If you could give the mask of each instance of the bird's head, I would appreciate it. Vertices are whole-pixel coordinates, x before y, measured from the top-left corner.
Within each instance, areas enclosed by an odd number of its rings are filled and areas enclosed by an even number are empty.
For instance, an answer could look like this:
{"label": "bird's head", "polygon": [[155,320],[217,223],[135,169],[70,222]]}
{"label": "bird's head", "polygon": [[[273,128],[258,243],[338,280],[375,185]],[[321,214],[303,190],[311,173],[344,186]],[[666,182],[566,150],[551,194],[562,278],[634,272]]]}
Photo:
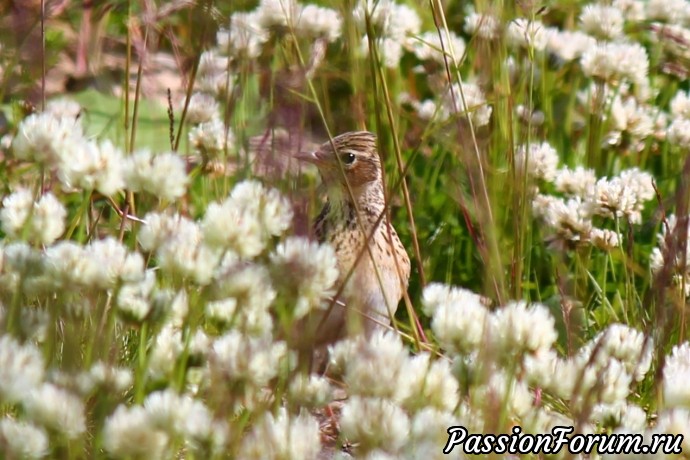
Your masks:
{"label": "bird's head", "polygon": [[329,191],[329,195],[340,194],[344,197],[348,196],[347,185],[348,183],[355,196],[365,193],[372,186],[379,187],[381,183],[381,166],[376,144],[376,135],[366,131],[358,131],[356,132],[348,132],[335,137],[330,141],[323,143],[316,151],[299,155],[298,159],[315,164],[319,170],[324,183]]}

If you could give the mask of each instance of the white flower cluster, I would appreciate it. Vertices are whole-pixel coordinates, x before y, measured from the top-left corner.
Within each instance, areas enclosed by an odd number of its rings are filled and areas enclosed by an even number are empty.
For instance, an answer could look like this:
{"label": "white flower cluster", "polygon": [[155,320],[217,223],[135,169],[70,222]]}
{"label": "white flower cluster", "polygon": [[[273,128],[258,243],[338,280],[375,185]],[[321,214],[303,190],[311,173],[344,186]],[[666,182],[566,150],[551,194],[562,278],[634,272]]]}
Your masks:
{"label": "white flower cluster", "polygon": [[521,17],[510,22],[506,31],[506,39],[509,44],[539,51],[543,51],[546,47],[548,42],[548,37],[547,28],[539,21],[532,21]]}
{"label": "white flower cluster", "polygon": [[222,28],[217,35],[218,48],[220,53],[235,57],[244,55],[249,58],[256,58],[261,54],[264,45],[270,38],[272,33],[288,31],[298,36],[313,39],[323,38],[329,42],[336,41],[341,35],[342,21],[339,14],[335,10],[311,4],[303,5],[294,0],[261,0],[257,8],[249,12],[238,12],[231,14],[229,28]]}
{"label": "white flower cluster", "polygon": [[333,249],[329,246],[320,245],[302,238],[294,237],[287,239],[276,247],[275,251],[270,257],[272,269],[280,274],[274,278],[279,281],[278,287],[282,298],[295,305],[292,314],[294,319],[300,319],[307,315],[312,309],[327,306],[327,304],[320,302],[335,293],[333,289],[338,278],[337,258]]}
{"label": "white flower cluster", "polygon": [[446,58],[451,66],[453,62],[451,56],[455,56],[459,63],[465,51],[465,43],[463,39],[452,32],[452,31],[441,30],[432,32],[426,32],[420,35],[417,41],[412,42],[412,51],[419,60],[424,61],[431,60],[444,65]]}
{"label": "white flower cluster", "polygon": [[610,105],[610,114],[611,126],[610,130],[606,135],[605,144],[609,146],[620,146],[624,141],[633,144],[634,151],[638,152],[644,149],[648,138],[654,134],[656,126],[659,120],[664,121],[659,110],[648,105],[640,102],[634,97],[630,95],[624,96],[617,94],[613,99]]}
{"label": "white flower cluster", "polygon": [[202,122],[190,130],[188,137],[190,143],[194,150],[198,152],[206,159],[211,159],[224,156],[226,149],[232,150],[234,142],[234,135],[231,129],[225,126],[224,122],[217,117],[213,117],[212,119]]}
{"label": "white flower cluster", "polygon": [[395,457],[427,445],[442,438],[442,432],[420,429],[423,422],[435,417],[439,422],[432,425],[445,431],[439,424],[445,421],[456,419],[453,413],[459,402],[459,386],[451,371],[450,363],[444,359],[434,359],[426,352],[411,357],[397,335],[378,331],[368,340],[363,337],[349,339],[334,345],[331,354],[331,365],[335,372],[341,372],[350,395],[343,408],[340,422],[342,433],[347,439],[358,443],[357,453],[363,458],[380,453]]}
{"label": "white flower cluster", "polygon": [[623,35],[624,16],[621,10],[614,6],[607,6],[599,4],[590,4],[585,6],[580,15],[580,21],[583,31],[595,37],[606,40],[615,40]]}
{"label": "white flower cluster", "polygon": [[[625,170],[615,177],[597,179],[593,171],[578,167],[573,170],[568,168],[556,169],[553,161],[548,161],[540,158],[552,158],[543,155],[527,155],[541,160],[527,166],[533,176],[547,179],[552,178],[557,190],[567,196],[565,198],[552,195],[538,194],[534,197],[532,205],[534,215],[543,220],[555,233],[559,240],[573,243],[589,242],[603,249],[608,250],[619,246],[621,236],[612,230],[595,227],[593,221],[595,216],[616,219],[624,219],[633,224],[640,224],[645,203],[656,197],[651,175],[636,168]],[[519,154],[518,159],[524,157],[524,150],[518,149]],[[516,165],[523,164],[521,159]]]}
{"label": "white flower cluster", "polygon": [[[650,255],[650,267],[652,274],[658,275],[666,265],[672,280],[663,280],[664,283],[670,281],[684,293],[686,297],[690,296],[690,267],[688,264],[690,260],[690,231],[686,236],[686,241],[682,241],[682,226],[685,225],[687,230],[690,226],[685,219],[680,219],[673,214],[667,216],[662,224],[661,231],[657,236],[658,246],[653,249]],[[685,251],[682,250],[685,243]]]}
{"label": "white flower cluster", "polygon": [[55,172],[64,190],[71,191],[82,189],[88,191],[97,191],[107,196],[112,196],[125,188],[135,192],[145,191],[166,200],[178,198],[186,192],[187,181],[186,166],[182,158],[173,153],[167,153],[155,155],[146,150],[140,150],[130,156],[126,156],[108,140],[98,143],[85,137],[79,120],[67,115],[59,119],[53,112],[47,111],[43,113],[30,115],[19,124],[18,131],[12,143],[13,152],[16,158],[36,163],[50,172]]}
{"label": "white flower cluster", "polygon": [[663,391],[664,403],[667,408],[679,407],[690,408],[690,387],[687,385],[690,378],[690,343],[686,342],[674,347],[670,355],[666,359],[663,371]]}
{"label": "white flower cluster", "polygon": [[166,458],[170,453],[170,442],[177,437],[183,437],[187,448],[194,452],[205,453],[220,452],[224,446],[228,435],[226,423],[214,419],[212,412],[200,401],[184,394],[180,395],[170,390],[166,390],[149,394],[142,406],[126,407],[122,404],[106,419],[103,431],[104,446],[107,452],[117,458],[129,457]]}
{"label": "white flower cluster", "polygon": [[465,16],[464,27],[465,32],[471,35],[475,35],[479,38],[485,40],[495,40],[499,35],[502,27],[498,18],[488,13],[483,13],[472,12]]}
{"label": "white flower cluster", "polygon": [[546,50],[559,58],[562,62],[570,62],[580,58],[582,54],[596,45],[596,39],[579,30],[571,31],[551,27],[547,29],[547,39]]}
{"label": "white flower cluster", "polygon": [[649,60],[646,49],[641,45],[637,43],[611,42],[599,42],[593,47],[585,51],[582,55],[580,62],[583,72],[586,76],[595,78],[608,83],[616,84],[626,81],[639,85],[645,85],[649,68]]}
{"label": "white flower cluster", "polygon": [[670,105],[670,109],[672,118],[667,130],[667,139],[670,144],[678,146],[684,151],[690,150],[690,95],[683,91],[679,91],[673,98]]}
{"label": "white flower cluster", "polygon": [[517,148],[515,155],[515,168],[520,174],[525,173],[533,178],[551,182],[555,179],[559,161],[558,153],[549,143],[544,142],[539,144],[533,143],[528,145],[522,145]]}
{"label": "white flower cluster", "polygon": [[20,188],[13,193],[5,197],[2,201],[2,210],[0,210],[0,223],[5,234],[11,238],[22,239],[40,244],[51,244],[65,231],[65,225],[66,209],[52,193],[47,193],[35,201],[33,193],[25,188]]}
{"label": "white flower cluster", "polygon": [[[554,319],[544,305],[513,302],[490,313],[477,295],[463,289],[439,284],[431,284],[424,289],[423,311],[431,317],[431,328],[442,349],[455,359],[454,376],[469,387],[469,407],[463,401],[446,415],[465,421],[472,430],[482,430],[482,415],[499,410],[513,420],[520,420],[524,429],[547,432],[554,426],[572,424],[568,419],[554,412],[542,397],[540,405],[535,406],[535,397],[530,386],[566,402],[574,414],[589,410],[584,429],[591,430],[595,425],[640,430],[646,429],[646,414],[643,409],[627,401],[634,384],[643,380],[651,368],[653,343],[639,331],[620,324],[613,324],[593,338],[571,358],[562,358],[553,350],[557,337]],[[395,402],[407,412],[411,409],[396,399],[401,384],[387,386],[383,382],[406,382],[409,377],[401,377],[400,373],[405,371],[405,366],[390,366],[377,383],[359,373],[347,374],[366,363],[351,364],[341,354],[353,353],[359,345],[341,345],[336,347],[334,357],[339,368],[347,361],[344,379],[353,392],[364,397]],[[404,362],[404,353],[392,343],[384,343],[381,338],[373,340],[371,345],[383,350],[381,358],[389,362]],[[686,356],[678,350],[678,360],[669,359],[669,374],[687,365]],[[448,411],[452,401],[439,400],[434,409]]]}
{"label": "white flower cluster", "polygon": [[0,419],[0,439],[14,433],[24,436],[25,445],[18,439],[8,440],[8,445],[0,444],[0,453],[4,447],[15,454],[25,451],[27,456],[37,458],[46,451],[46,430],[51,430],[69,439],[77,438],[86,431],[85,404],[74,394],[46,380],[46,365],[39,350],[31,344],[22,345],[8,335],[2,335],[0,339],[0,398],[7,404],[16,404],[21,407],[26,421],[19,421],[8,418]]}
{"label": "white flower cluster", "polygon": [[369,38],[376,41],[378,45],[378,51],[382,57],[385,66],[391,68],[398,67],[405,48],[413,46],[416,40],[412,36],[419,35],[421,28],[421,20],[414,9],[403,3],[397,3],[393,0],[383,0],[379,1],[367,0],[359,0],[353,12],[353,16],[362,30],[366,31],[366,18],[369,18],[375,33],[373,37],[368,37],[368,32],[362,37],[362,49],[365,54],[369,54]]}

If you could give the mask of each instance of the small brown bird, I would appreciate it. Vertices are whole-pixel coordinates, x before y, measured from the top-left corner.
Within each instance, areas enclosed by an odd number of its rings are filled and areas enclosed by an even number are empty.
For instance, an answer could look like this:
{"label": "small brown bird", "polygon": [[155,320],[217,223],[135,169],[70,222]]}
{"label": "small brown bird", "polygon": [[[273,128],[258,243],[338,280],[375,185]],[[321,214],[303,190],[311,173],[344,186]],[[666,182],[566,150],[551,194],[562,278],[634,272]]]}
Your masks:
{"label": "small brown bird", "polygon": [[[324,314],[310,319],[303,335],[304,340],[317,347],[330,344],[346,336],[363,332],[369,336],[378,328],[384,328],[389,325],[404,291],[407,287],[410,273],[410,260],[395,231],[385,215],[385,202],[381,166],[376,143],[376,136],[369,132],[361,131],[342,134],[323,144],[313,153],[298,155],[299,159],[315,164],[318,168],[327,192],[328,200],[314,223],[315,234],[319,241],[330,243],[336,252],[340,277],[336,288],[347,282],[338,301]],[[352,274],[345,280],[352,269]]]}

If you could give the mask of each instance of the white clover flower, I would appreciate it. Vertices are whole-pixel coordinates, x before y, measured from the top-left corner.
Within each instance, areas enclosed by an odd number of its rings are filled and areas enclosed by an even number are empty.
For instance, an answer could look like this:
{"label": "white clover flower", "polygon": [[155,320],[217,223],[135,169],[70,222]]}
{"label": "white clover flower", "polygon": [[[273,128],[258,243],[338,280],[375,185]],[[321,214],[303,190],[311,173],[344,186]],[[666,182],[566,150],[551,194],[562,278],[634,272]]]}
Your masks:
{"label": "white clover flower", "polygon": [[428,99],[429,100],[419,101],[414,100],[408,101],[417,114],[422,120],[431,120],[438,115],[442,114],[442,108],[438,105],[436,101]]}
{"label": "white clover flower", "polygon": [[[363,30],[365,26],[365,17],[368,12],[372,26],[376,31],[376,36],[371,38],[377,42],[379,55],[383,57],[383,64],[389,68],[398,68],[403,52],[403,48],[408,42],[409,37],[420,34],[421,21],[415,10],[404,4],[399,4],[392,0],[359,0],[353,12],[353,16]],[[361,42],[361,49],[364,55],[369,55],[369,40],[365,35]]]}
{"label": "white clover flower", "polygon": [[104,425],[102,437],[105,450],[111,455],[118,458],[126,458],[133,457],[157,459],[164,458],[169,441],[167,434],[153,426],[146,411],[140,405],[130,408],[120,405],[111,416],[107,418]]}
{"label": "white clover flower", "polygon": [[181,289],[171,297],[173,298],[169,303],[170,322],[176,327],[183,327],[184,324],[189,312],[189,298],[186,289]]}
{"label": "white clover flower", "polygon": [[138,241],[144,251],[156,251],[175,235],[181,233],[193,233],[194,230],[185,228],[197,226],[194,222],[183,216],[177,214],[147,213],[144,218],[145,224],[137,236]]}
{"label": "white clover flower", "polygon": [[45,371],[45,364],[41,352],[33,345],[29,343],[22,345],[8,335],[2,335],[0,339],[0,398],[10,403],[19,401],[25,398],[30,391],[36,388],[43,382]]}
{"label": "white clover flower", "polygon": [[232,330],[214,341],[212,345],[211,361],[215,369],[228,379],[235,381],[243,381],[258,387],[264,387],[268,381],[276,376],[280,369],[280,363],[287,358],[288,351],[285,342],[279,341],[273,342],[264,338],[248,337],[237,331]]}
{"label": "white clover flower", "polygon": [[299,34],[304,34],[310,37],[323,37],[329,42],[335,42],[341,35],[342,21],[338,12],[334,10],[316,5],[309,4],[301,7],[295,32]]}
{"label": "white clover flower", "polygon": [[673,98],[670,103],[670,107],[671,115],[675,118],[679,118],[690,119],[690,93],[680,90],[679,90]]}
{"label": "white clover flower", "polygon": [[306,412],[295,415],[290,414],[282,407],[278,409],[276,416],[267,411],[254,425],[248,435],[244,437],[241,445],[239,458],[249,458],[270,460],[293,459],[317,460],[321,448],[319,426],[316,419]]}
{"label": "white clover flower", "polygon": [[526,354],[523,359],[524,376],[528,384],[536,387],[549,388],[553,379],[556,369],[559,364],[560,358],[556,352],[552,349],[542,349],[534,353]]}
{"label": "white clover flower", "polygon": [[156,336],[150,354],[147,372],[155,379],[161,379],[172,373],[177,359],[182,353],[184,349],[184,345],[181,332],[167,323],[159,332]]}
{"label": "white clover flower", "polygon": [[377,398],[367,398],[351,395],[343,407],[340,421],[342,433],[348,440],[359,443],[359,448],[362,453],[366,453],[376,449],[380,449],[392,453],[397,453],[404,446],[410,432],[410,422],[408,416],[399,406],[388,400]]}
{"label": "white clover flower", "polygon": [[431,356],[427,353],[421,353],[406,361],[401,369],[400,377],[405,382],[395,386],[397,393],[394,398],[404,409],[411,413],[426,408],[432,408],[442,411],[453,412],[459,401],[459,385],[452,373],[450,362],[444,359],[431,360]]}
{"label": "white clover flower", "polygon": [[[447,118],[452,115],[458,114],[463,116],[466,112],[470,114],[472,120],[476,127],[487,125],[489,123],[492,112],[492,108],[487,102],[482,90],[478,85],[471,83],[463,83],[461,88],[457,83],[451,86],[450,90],[443,94],[441,104],[443,111],[443,117]],[[465,103],[463,106],[463,99]]]}
{"label": "white clover flower", "polygon": [[[387,68],[393,69],[398,67],[404,51],[403,43],[395,39],[387,37],[377,38],[375,40],[379,56],[381,56],[383,65]],[[369,56],[370,48],[370,44],[367,36],[364,36],[361,41],[360,50],[364,56]]]}
{"label": "white clover flower", "polygon": [[592,409],[591,420],[603,427],[616,428],[621,428],[637,432],[643,431],[647,426],[647,415],[643,409],[638,406],[623,401],[612,404],[598,404]]}
{"label": "white clover flower", "polygon": [[431,328],[440,344],[445,349],[451,352],[465,352],[476,350],[483,340],[488,314],[488,310],[482,305],[480,296],[469,291],[459,288],[453,288],[439,284],[433,283],[425,288],[423,296],[423,307],[425,314],[432,316]]}
{"label": "white clover flower", "polygon": [[117,393],[121,393],[131,388],[133,381],[133,375],[131,369],[122,367],[111,366],[98,360],[88,371],[81,373],[77,380],[77,385],[82,395],[88,394],[99,388],[104,388],[108,391]]}
{"label": "white clover flower", "polygon": [[481,39],[486,40],[493,40],[498,37],[500,30],[500,22],[496,17],[490,14],[482,14],[474,12],[467,15],[464,20],[464,28],[465,32],[471,35],[475,35]]}
{"label": "white clover flower", "polygon": [[37,459],[45,457],[49,451],[48,436],[44,430],[29,423],[12,419],[7,417],[0,420],[0,451],[8,458]]}
{"label": "white clover flower", "polygon": [[625,217],[633,223],[641,223],[641,212],[644,207],[644,203],[654,198],[655,194],[652,175],[634,168],[620,172],[619,176],[611,179],[603,178],[597,181],[588,198],[588,205],[592,213],[606,217],[615,218]]}
{"label": "white clover flower", "polygon": [[219,445],[219,441],[224,441],[225,436],[218,430],[218,426],[214,422],[212,413],[202,402],[194,399],[187,394],[179,395],[171,389],[150,393],[144,402],[144,409],[151,425],[172,435],[182,435],[187,442],[193,445],[204,444],[210,441]]}
{"label": "white clover flower", "polygon": [[491,339],[504,353],[517,354],[528,352],[538,352],[542,350],[550,349],[557,338],[557,334],[555,330],[555,320],[547,308],[543,304],[521,302],[511,302],[492,313],[491,324]]}
{"label": "white clover flower", "polygon": [[236,313],[238,313],[237,308],[237,299],[233,298],[227,298],[208,302],[205,307],[205,316],[217,323],[225,325],[230,325],[235,318]]}
{"label": "white clover flower", "polygon": [[583,31],[599,38],[610,40],[620,37],[623,33],[624,17],[621,11],[616,7],[597,4],[590,4],[585,6],[579,18]]}
{"label": "white clover flower", "polygon": [[[276,299],[277,293],[273,286],[268,270],[263,266],[259,265],[240,263],[218,273],[214,285],[214,299],[220,302],[227,302],[223,308],[230,308],[233,299],[237,304],[235,317],[228,318],[232,323],[234,327],[251,336],[264,336],[272,330],[273,324],[270,308]],[[219,305],[212,308],[221,308]]]}
{"label": "white clover flower", "polygon": [[85,407],[82,401],[72,394],[49,383],[45,383],[40,386],[29,391],[23,399],[22,404],[28,416],[34,421],[59,432],[71,439],[77,438],[86,431]]}
{"label": "white clover flower", "polygon": [[623,324],[612,324],[605,330],[599,333],[580,350],[580,355],[589,359],[594,350],[598,350],[594,360],[604,368],[611,357],[616,358],[625,368],[626,372],[634,376],[636,381],[641,381],[650,368],[653,354],[653,343],[650,339],[645,342],[645,337],[643,333]]}
{"label": "white clover flower", "polygon": [[581,166],[577,166],[574,170],[566,167],[558,170],[554,181],[555,188],[559,191],[571,195],[575,195],[583,198],[587,196],[590,189],[592,189],[596,183],[596,176],[594,170],[585,168]]}
{"label": "white clover flower", "polygon": [[115,305],[124,317],[138,323],[144,320],[149,314],[152,308],[150,297],[155,285],[156,278],[155,273],[151,270],[147,270],[144,275],[141,281],[133,283],[126,283],[118,289]]}
{"label": "white clover flower", "polygon": [[532,395],[524,381],[517,380],[499,369],[489,375],[488,381],[483,384],[474,386],[470,388],[470,399],[476,407],[484,408],[485,411],[494,411],[498,408],[506,410],[508,415],[520,417],[526,415],[530,410],[533,404],[533,399]]}
{"label": "white clover flower", "polygon": [[539,144],[532,143],[528,145],[522,145],[517,148],[515,154],[515,165],[518,171],[525,172],[530,176],[547,181],[553,181],[556,176],[559,159],[557,151],[547,142],[543,142]]}
{"label": "white clover flower", "polygon": [[639,0],[612,0],[611,5],[621,11],[626,21],[635,22],[640,22],[647,19],[647,15],[645,10],[646,2]]}
{"label": "white clover flower", "polygon": [[139,242],[144,250],[155,251],[157,256],[159,267],[167,272],[176,274],[182,277],[191,279],[198,284],[204,285],[209,284],[220,261],[221,253],[218,249],[205,245],[201,228],[194,222],[180,215],[170,215],[151,213],[144,216],[147,225],[143,227],[138,236]]}
{"label": "white clover flower", "polygon": [[[270,35],[261,23],[266,17],[267,9],[248,12],[234,12],[230,18],[230,24],[227,29],[221,28],[217,34],[217,42],[220,51],[231,56],[239,56],[244,55],[249,58],[255,58],[260,55],[263,44],[268,41]],[[227,69],[227,63],[221,67],[223,72]],[[289,0],[285,0],[286,5],[293,3]]]}
{"label": "white clover flower", "polygon": [[663,371],[663,394],[665,407],[681,407],[690,408],[690,387],[688,384],[690,377],[690,342],[684,342],[683,344],[675,346],[670,355],[666,359]]}
{"label": "white clover flower", "polygon": [[606,136],[614,140],[608,144],[617,145],[620,139],[620,132],[628,132],[632,138],[642,144],[647,137],[651,136],[654,130],[654,123],[652,109],[637,103],[635,97],[627,97],[624,99],[617,95],[613,100],[611,107],[611,119],[614,131]]}
{"label": "white clover flower", "polygon": [[64,188],[69,190],[79,188],[90,191],[96,190],[107,196],[111,196],[124,188],[123,167],[124,157],[121,151],[114,146],[108,139],[100,144],[87,140],[82,141],[74,143],[62,158],[58,170],[58,177]]}
{"label": "white clover flower", "polygon": [[283,28],[288,27],[292,28],[296,25],[298,16],[300,11],[299,5],[296,0],[261,0],[256,10],[257,18],[257,23],[267,29],[274,27]]}
{"label": "white clover flower", "polygon": [[77,102],[71,99],[65,98],[59,98],[50,100],[46,103],[45,112],[53,116],[57,119],[61,119],[65,118],[75,120],[81,115],[82,109],[81,105]]}
{"label": "white clover flower", "polygon": [[25,225],[30,224],[29,219],[33,211],[34,203],[33,193],[27,188],[18,188],[15,192],[5,197],[2,201],[3,208],[0,212],[0,221],[2,224],[2,229],[8,236],[15,237],[20,236]]}
{"label": "white clover flower", "polygon": [[596,228],[592,228],[589,237],[590,240],[593,245],[605,251],[610,251],[620,246],[620,242],[622,238],[622,235],[612,230]]}
{"label": "white clover flower", "polygon": [[105,289],[113,288],[119,281],[130,282],[140,281],[145,277],[143,256],[137,252],[129,252],[125,246],[113,237],[108,237],[101,240],[97,240],[85,247],[82,257],[82,263],[79,267],[79,275],[84,286]]}
{"label": "white clover flower", "polygon": [[[292,224],[292,210],[287,200],[275,189],[266,189],[258,181],[244,181],[235,186],[229,197],[221,203],[211,203],[207,209],[202,224],[205,240],[209,245],[229,249],[246,258],[252,258],[263,252],[270,236],[280,236]],[[227,222],[232,222],[233,226],[228,226]]]}
{"label": "white clover flower", "polygon": [[649,61],[647,53],[644,47],[637,43],[612,43],[604,42],[596,45],[583,53],[580,61],[584,74],[589,77],[595,77],[610,83],[626,80],[636,84],[643,84],[646,80],[649,68]]}
{"label": "white clover flower", "polygon": [[690,119],[686,118],[674,118],[668,127],[666,135],[670,144],[679,146],[682,150],[690,150]]}
{"label": "white clover flower", "polygon": [[557,236],[567,241],[571,241],[578,242],[590,234],[592,226],[590,206],[579,197],[574,197],[567,200],[553,196],[540,194],[535,197],[532,203],[532,209],[535,216],[541,218],[549,227],[555,231]]}
{"label": "white clover flower", "polygon": [[45,112],[30,115],[21,122],[16,135],[13,140],[12,146],[15,157],[22,160],[33,161],[49,167],[54,167],[58,165],[62,157],[74,144],[79,142],[83,139],[81,125],[78,120],[67,118],[57,118],[52,114]]}
{"label": "white clover flower", "polygon": [[[444,64],[447,55],[448,61],[452,66],[451,47],[455,56],[459,62],[465,52],[465,44],[464,40],[453,33],[443,29],[439,31],[425,32],[416,39],[411,41],[412,51],[418,59],[423,61],[430,60],[436,61],[437,63]],[[450,37],[450,42],[447,38]],[[441,45],[443,42],[443,49]]]}
{"label": "white clover flower", "polygon": [[189,341],[186,345],[180,330],[169,323],[166,323],[156,336],[155,341],[150,356],[147,370],[150,376],[157,380],[161,380],[165,377],[171,375],[178,358],[184,351],[187,345],[188,356],[199,357],[204,357],[209,354],[210,346],[210,340],[203,331],[199,329],[190,337]]}
{"label": "white clover flower", "polygon": [[580,58],[585,51],[596,45],[596,39],[580,31],[563,31],[557,28],[550,27],[546,29],[547,39],[546,50],[555,55],[564,62],[569,62]]}
{"label": "white clover flower", "polygon": [[526,124],[530,124],[533,126],[539,126],[543,125],[544,121],[544,113],[540,110],[530,111],[526,105],[522,104],[518,104],[515,108],[515,113],[519,120]]}
{"label": "white clover flower", "polygon": [[338,278],[337,258],[333,249],[330,245],[322,245],[301,237],[290,237],[278,245],[270,257],[272,269],[275,274],[274,279],[284,287],[282,298],[287,298],[289,303],[294,301],[293,319],[301,319],[314,309],[322,306],[322,301],[334,293],[333,288]]}
{"label": "white clover flower", "polygon": [[[402,373],[404,365],[408,362],[408,353],[398,335],[376,330],[368,340],[362,336],[338,343],[334,346],[331,355],[331,360],[335,362],[335,367],[345,370],[343,379],[352,394],[364,396],[393,399],[397,393],[402,393],[396,386],[396,382],[407,387],[408,383]],[[403,396],[406,392],[402,390]]]}
{"label": "white clover flower", "polygon": [[608,404],[614,404],[625,400],[629,394],[632,377],[626,370],[626,366],[613,356],[602,353],[596,356],[593,363],[587,349],[583,349],[575,358],[575,365],[579,368],[575,381],[580,383],[573,388],[578,391],[573,399],[576,404],[583,404],[587,401]]}
{"label": "white clover flower", "polygon": [[33,195],[28,189],[21,188],[3,199],[3,208],[0,212],[0,221],[4,232],[10,237],[21,238],[25,236],[27,240],[48,245],[52,243],[64,232],[65,226],[66,209],[52,193],[47,193],[34,202]]}
{"label": "white clover flower", "polygon": [[12,275],[19,275],[24,278],[38,277],[44,275],[45,271],[45,262],[41,253],[24,242],[17,242],[6,245],[3,252],[3,263],[5,273]]}
{"label": "white clover flower", "polygon": [[506,31],[506,39],[509,44],[526,48],[532,48],[538,51],[543,51],[546,47],[548,40],[548,36],[546,28],[540,21],[533,21],[523,18],[518,18],[510,22]]}
{"label": "white clover flower", "polygon": [[[220,112],[218,103],[215,98],[208,94],[200,92],[196,92],[191,95],[187,108],[186,121],[190,124],[194,124],[194,125],[208,122],[214,119],[217,119]],[[181,106],[184,106],[184,101],[182,101]]]}
{"label": "white clover flower", "polygon": [[690,6],[686,0],[649,0],[646,4],[646,11],[648,19],[662,21],[674,24],[685,24],[690,17]]}
{"label": "white clover flower", "polygon": [[617,218],[627,216],[632,218],[633,223],[640,221],[639,211],[636,211],[637,205],[636,197],[631,190],[627,188],[616,178],[610,179],[603,178],[598,180],[595,186],[591,200],[592,212],[606,217]]}
{"label": "white clover flower", "polygon": [[[447,440],[448,436],[447,429],[451,426],[456,426],[460,424],[458,419],[450,412],[441,411],[431,407],[423,408],[414,415],[411,421],[410,438],[407,446],[411,445],[421,453],[421,447],[430,448],[444,444]],[[426,450],[427,454],[432,450]],[[420,457],[414,458],[425,458],[424,456]]]}
{"label": "white clover flower", "polygon": [[231,149],[235,141],[234,135],[230,128],[226,128],[223,121],[218,118],[214,118],[203,122],[190,130],[188,137],[192,147],[207,157],[215,158],[223,154],[226,149]]}
{"label": "white clover flower", "polygon": [[[667,240],[670,234],[671,241],[675,241],[678,237],[681,229],[677,228],[678,224],[678,219],[675,215],[669,214],[663,224],[661,233],[657,235],[658,247],[653,248],[650,258],[650,268],[653,274],[657,274],[663,267],[666,263],[670,263],[671,272],[673,279],[677,284],[679,288],[684,288],[686,297],[690,296],[690,269],[687,262],[690,261],[690,243],[686,248],[685,254],[681,251],[676,251],[673,256],[675,260],[669,262],[665,259],[668,250],[667,245]],[[690,223],[686,222],[689,227]]]}
{"label": "white clover flower", "polygon": [[[234,77],[229,72],[228,66],[229,58],[224,56],[220,56],[217,51],[210,50],[202,53],[199,62],[199,66],[197,72],[196,88],[201,91],[216,95],[228,92],[234,83]],[[217,41],[220,46],[222,38],[227,38],[228,31],[221,28],[217,34]],[[221,51],[228,52],[228,49],[223,49]],[[233,17],[237,14],[244,14],[242,13],[235,13]],[[234,27],[232,31],[238,31]],[[227,48],[228,44],[224,43]]]}
{"label": "white clover flower", "polygon": [[415,10],[405,4],[399,4],[392,0],[383,0],[379,1],[367,0],[360,0],[357,4],[353,12],[355,20],[364,28],[366,12],[370,15],[370,19],[373,25],[378,31],[377,37],[385,37],[402,44],[408,36],[419,34],[421,27],[421,20]]}
{"label": "white clover flower", "polygon": [[126,158],[123,168],[123,172],[127,188],[135,192],[144,191],[165,200],[173,200],[182,196],[186,193],[188,178],[186,171],[186,165],[183,159],[175,153],[165,153],[153,155],[147,150],[139,150]]}
{"label": "white clover flower", "polygon": [[687,451],[690,447],[690,410],[681,408],[665,411],[659,414],[656,426],[654,430],[657,433],[663,433],[683,436],[682,437],[683,440],[681,446],[682,450]]}
{"label": "white clover flower", "polygon": [[291,381],[288,388],[287,397],[290,402],[298,407],[316,408],[324,406],[330,402],[333,396],[333,391],[328,379],[322,376],[298,374]]}

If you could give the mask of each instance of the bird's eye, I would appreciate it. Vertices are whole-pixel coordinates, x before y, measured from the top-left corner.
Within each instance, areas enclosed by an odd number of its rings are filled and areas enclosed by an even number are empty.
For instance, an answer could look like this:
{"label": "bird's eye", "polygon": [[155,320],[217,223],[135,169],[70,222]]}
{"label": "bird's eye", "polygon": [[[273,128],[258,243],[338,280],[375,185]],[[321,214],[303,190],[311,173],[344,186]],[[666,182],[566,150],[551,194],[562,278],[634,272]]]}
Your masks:
{"label": "bird's eye", "polygon": [[355,162],[356,158],[355,154],[351,152],[350,152],[343,154],[341,158],[342,162],[346,165],[351,165]]}

